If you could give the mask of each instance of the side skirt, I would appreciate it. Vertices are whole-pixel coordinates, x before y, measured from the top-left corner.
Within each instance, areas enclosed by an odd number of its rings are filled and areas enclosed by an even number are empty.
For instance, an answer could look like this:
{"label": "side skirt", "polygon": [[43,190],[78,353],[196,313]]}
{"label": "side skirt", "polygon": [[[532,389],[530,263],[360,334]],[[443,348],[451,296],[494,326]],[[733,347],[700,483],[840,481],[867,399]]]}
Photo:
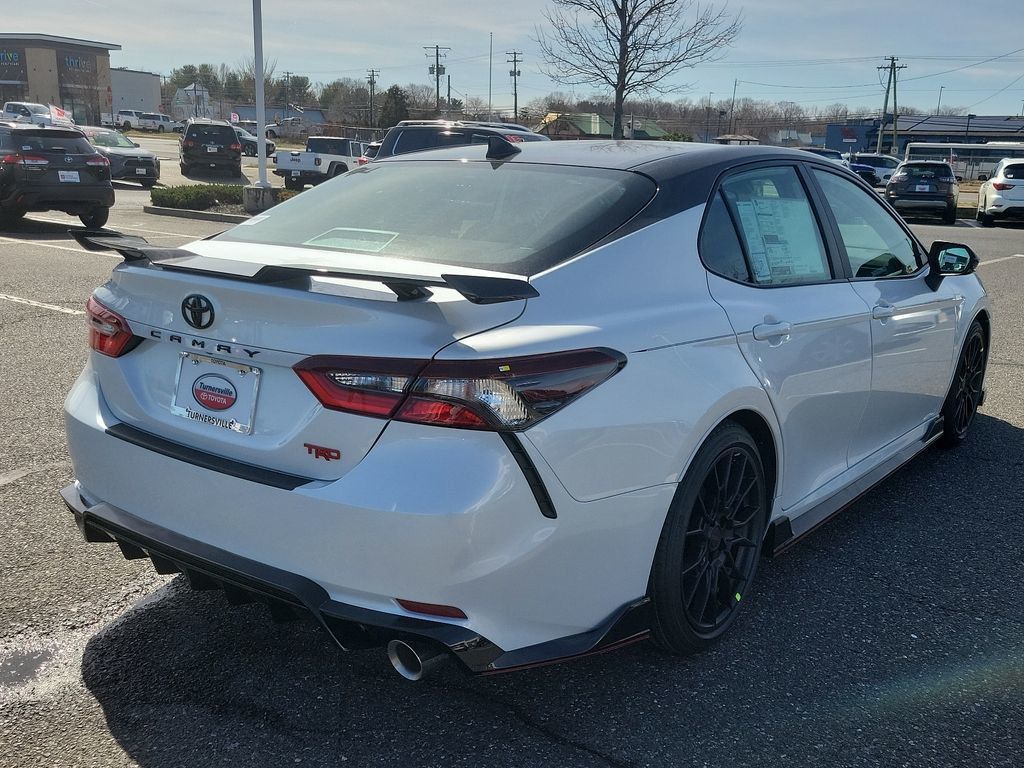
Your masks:
{"label": "side skirt", "polygon": [[913,459],[941,437],[943,430],[943,416],[938,416],[931,424],[921,440],[911,444],[895,454],[872,470],[813,507],[794,518],[781,516],[770,523],[765,536],[764,552],[771,557],[780,555],[813,531],[852,505],[873,488]]}

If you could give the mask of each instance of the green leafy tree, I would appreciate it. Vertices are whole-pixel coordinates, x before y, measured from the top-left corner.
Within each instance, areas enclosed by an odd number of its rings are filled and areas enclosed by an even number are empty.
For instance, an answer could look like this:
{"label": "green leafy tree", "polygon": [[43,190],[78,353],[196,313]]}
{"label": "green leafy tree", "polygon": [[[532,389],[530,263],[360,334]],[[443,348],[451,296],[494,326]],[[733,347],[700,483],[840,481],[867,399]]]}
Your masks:
{"label": "green leafy tree", "polygon": [[380,128],[388,128],[409,117],[408,97],[405,91],[398,85],[393,85],[384,92],[378,124]]}

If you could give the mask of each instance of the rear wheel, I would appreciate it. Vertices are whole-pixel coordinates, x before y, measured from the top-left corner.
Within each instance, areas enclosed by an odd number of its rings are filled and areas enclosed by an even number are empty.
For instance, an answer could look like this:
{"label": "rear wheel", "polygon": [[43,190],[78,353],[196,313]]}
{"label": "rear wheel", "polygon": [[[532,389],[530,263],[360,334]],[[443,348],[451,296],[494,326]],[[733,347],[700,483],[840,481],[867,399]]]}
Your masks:
{"label": "rear wheel", "polygon": [[180,171],[182,175],[187,176],[191,170],[189,165],[181,162],[180,167]]}
{"label": "rear wheel", "polygon": [[104,207],[98,207],[91,210],[89,213],[80,215],[79,217],[85,227],[92,229],[102,228],[107,222],[109,217],[109,209]]}
{"label": "rear wheel", "polygon": [[976,217],[982,226],[989,227],[994,226],[994,221],[993,217],[985,212],[987,205],[987,201],[983,199],[980,203]]}
{"label": "rear wheel", "polygon": [[244,148],[244,154],[247,156],[256,156],[257,152],[255,147],[247,144]]}
{"label": "rear wheel", "polygon": [[956,210],[956,206],[947,207],[947,208],[943,215],[942,220],[944,224],[951,225],[955,224],[957,217]]}
{"label": "rear wheel", "polygon": [[129,121],[127,121],[127,120],[123,122],[121,127],[123,131],[127,131],[131,129],[131,125]]}
{"label": "rear wheel", "polygon": [[140,182],[142,187],[146,189],[151,189],[155,186],[156,182],[155,180],[144,180]]}
{"label": "rear wheel", "polygon": [[942,409],[943,421],[943,435],[940,441],[943,446],[952,447],[960,444],[966,439],[968,431],[975,417],[981,398],[987,360],[985,337],[984,331],[979,321],[975,320],[969,330],[960,354],[953,380]]}
{"label": "rear wheel", "polygon": [[22,220],[26,213],[26,211],[18,209],[10,209],[8,210],[0,210],[0,229],[13,228]]}
{"label": "rear wheel", "polygon": [[767,485],[758,449],[748,432],[735,423],[727,422],[716,429],[698,452],[674,498],[655,555],[650,584],[653,606],[652,639],[665,650],[681,654],[696,653],[709,647],[725,633],[736,618],[742,598],[747,596],[754,577],[768,516]]}
{"label": "rear wheel", "polygon": [[303,189],[304,185],[301,181],[292,179],[286,177],[284,181],[285,187],[290,190],[299,190]]}
{"label": "rear wheel", "polygon": [[165,129],[163,125],[159,125],[157,130],[159,134],[160,133],[162,133],[166,130]]}

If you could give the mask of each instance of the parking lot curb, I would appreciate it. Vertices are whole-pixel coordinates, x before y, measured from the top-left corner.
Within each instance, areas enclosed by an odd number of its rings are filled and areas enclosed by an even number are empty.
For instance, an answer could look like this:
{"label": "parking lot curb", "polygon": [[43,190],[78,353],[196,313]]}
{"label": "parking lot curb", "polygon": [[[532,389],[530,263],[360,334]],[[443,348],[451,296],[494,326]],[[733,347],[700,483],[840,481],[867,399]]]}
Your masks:
{"label": "parking lot curb", "polygon": [[233,223],[240,223],[246,221],[251,217],[245,215],[231,214],[170,208],[166,207],[143,205],[143,212],[155,215],[168,216],[189,219]]}

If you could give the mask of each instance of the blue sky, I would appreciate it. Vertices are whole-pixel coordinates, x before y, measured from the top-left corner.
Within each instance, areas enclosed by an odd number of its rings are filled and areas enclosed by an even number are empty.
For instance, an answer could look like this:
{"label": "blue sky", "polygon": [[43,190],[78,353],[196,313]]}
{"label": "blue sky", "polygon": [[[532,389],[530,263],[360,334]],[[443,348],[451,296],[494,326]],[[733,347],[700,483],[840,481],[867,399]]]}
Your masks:
{"label": "blue sky", "polygon": [[[683,72],[674,82],[693,86],[683,94],[694,101],[729,99],[736,79],[738,96],[794,101],[809,107],[841,102],[880,109],[884,86],[876,67],[891,53],[909,67],[901,72],[900,102],[933,111],[943,85],[942,103],[968,107],[977,114],[1019,114],[1024,100],[1024,49],[1024,4],[1019,0],[991,0],[977,7],[933,0],[759,0],[745,4],[729,3],[729,10],[742,12],[745,25],[736,43],[720,61]],[[505,51],[523,51],[520,104],[555,90],[587,97],[592,89],[573,89],[551,82],[539,70],[539,52],[532,38],[548,0],[375,0],[369,3],[346,0],[263,0],[265,56],[277,60],[277,73],[287,70],[324,82],[340,77],[363,78],[368,67],[380,70],[379,86],[412,82],[432,83],[423,46],[438,44],[451,47],[446,64],[452,79],[453,96],[488,97],[488,34],[493,32],[493,104],[510,110],[512,98]],[[252,54],[252,3],[246,0],[176,0],[151,4],[137,0],[78,0],[69,14],[67,0],[35,0],[7,18],[9,30],[79,37],[121,44],[123,51],[112,53],[112,65],[166,73],[183,63],[235,63]]]}

